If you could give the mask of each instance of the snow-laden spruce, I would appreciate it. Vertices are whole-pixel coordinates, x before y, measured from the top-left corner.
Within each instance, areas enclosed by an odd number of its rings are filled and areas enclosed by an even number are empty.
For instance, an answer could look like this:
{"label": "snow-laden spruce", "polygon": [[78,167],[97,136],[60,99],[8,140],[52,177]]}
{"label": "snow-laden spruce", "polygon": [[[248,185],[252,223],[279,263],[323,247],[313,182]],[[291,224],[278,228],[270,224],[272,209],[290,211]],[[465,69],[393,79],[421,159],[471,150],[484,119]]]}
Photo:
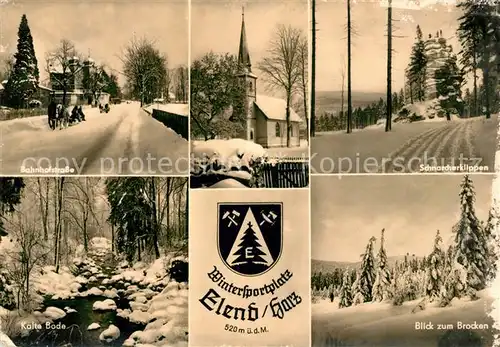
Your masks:
{"label": "snow-laden spruce", "polygon": [[380,246],[376,261],[377,265],[376,276],[372,291],[373,293],[373,301],[382,301],[387,300],[392,298],[391,283],[391,274],[388,268],[387,261],[387,255],[384,246],[384,235],[385,229],[382,229],[381,234]]}
{"label": "snow-laden spruce", "polygon": [[443,273],[445,257],[445,253],[442,249],[442,239],[438,229],[436,234],[434,243],[434,247],[432,252],[427,259],[428,263],[427,274],[426,295],[432,300],[439,298],[440,294],[441,287],[443,283],[444,274]]}
{"label": "snow-laden spruce", "polygon": [[362,256],[362,262],[360,271],[359,276],[356,280],[355,284],[353,301],[355,305],[356,304],[372,301],[372,291],[375,278],[375,259],[373,253],[373,245],[375,241],[375,237],[371,237],[366,247],[365,253]]}

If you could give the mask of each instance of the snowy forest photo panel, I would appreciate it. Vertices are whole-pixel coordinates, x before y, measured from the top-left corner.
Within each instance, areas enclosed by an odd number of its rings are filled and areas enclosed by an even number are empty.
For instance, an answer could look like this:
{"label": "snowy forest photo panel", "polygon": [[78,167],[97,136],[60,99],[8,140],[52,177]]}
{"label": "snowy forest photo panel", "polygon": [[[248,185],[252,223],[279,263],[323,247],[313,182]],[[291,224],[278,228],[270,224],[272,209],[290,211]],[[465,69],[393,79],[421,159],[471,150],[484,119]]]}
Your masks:
{"label": "snowy forest photo panel", "polygon": [[495,277],[498,255],[493,246],[497,241],[492,231],[498,224],[498,212],[491,208],[492,175],[465,175],[429,176],[408,176],[313,177],[312,185],[311,217],[312,223],[312,262],[311,267],[312,307],[312,333],[314,346],[410,346],[414,347],[443,346],[492,346],[494,335],[493,320],[489,315],[492,309],[493,298],[490,286]]}
{"label": "snowy forest photo panel", "polygon": [[187,178],[173,177],[53,177],[19,178],[1,177],[0,185],[0,346],[10,346],[10,340],[18,347],[30,347],[35,345],[84,347],[93,346],[132,346],[139,343],[160,346],[166,341],[176,346],[187,346],[188,316],[188,187]]}

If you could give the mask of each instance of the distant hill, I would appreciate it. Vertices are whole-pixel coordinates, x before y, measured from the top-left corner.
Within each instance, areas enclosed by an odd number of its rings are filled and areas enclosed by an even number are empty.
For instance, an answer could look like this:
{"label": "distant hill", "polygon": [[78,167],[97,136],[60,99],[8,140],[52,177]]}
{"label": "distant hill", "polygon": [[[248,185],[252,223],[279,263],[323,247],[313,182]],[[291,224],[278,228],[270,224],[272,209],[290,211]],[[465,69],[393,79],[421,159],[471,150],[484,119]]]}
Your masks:
{"label": "distant hill", "polygon": [[[352,268],[357,268],[361,265],[361,261],[357,262],[343,262],[331,261],[317,260],[313,259],[311,262],[311,273],[319,273],[317,272],[328,273],[333,272],[337,268],[349,268],[354,269]],[[393,256],[388,258],[388,265],[391,266],[396,262],[400,262],[404,261],[405,256]],[[416,259],[422,259],[422,257],[413,256],[409,256],[407,260]]]}
{"label": "distant hill", "polygon": [[[342,95],[341,91],[316,91],[316,112],[317,116],[318,116],[325,112],[330,112],[334,110],[340,110],[341,107]],[[352,91],[352,100],[353,108],[361,107],[365,107],[369,105],[374,102],[379,102],[377,101],[381,98],[385,100],[386,93]],[[347,110],[347,93],[345,90],[344,95],[344,109]]]}

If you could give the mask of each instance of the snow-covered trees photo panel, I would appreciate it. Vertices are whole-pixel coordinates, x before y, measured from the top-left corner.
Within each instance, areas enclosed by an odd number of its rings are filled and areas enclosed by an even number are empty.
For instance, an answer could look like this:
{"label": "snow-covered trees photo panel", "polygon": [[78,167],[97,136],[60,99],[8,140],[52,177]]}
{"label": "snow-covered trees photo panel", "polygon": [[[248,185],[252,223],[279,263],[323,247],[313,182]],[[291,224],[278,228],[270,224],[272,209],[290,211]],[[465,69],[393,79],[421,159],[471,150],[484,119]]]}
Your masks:
{"label": "snow-covered trees photo panel", "polygon": [[490,286],[496,275],[498,255],[493,246],[499,241],[492,231],[498,224],[498,212],[491,208],[492,175],[453,175],[440,177],[413,176],[353,177],[314,177],[312,188],[312,267],[311,280],[313,305],[312,314],[313,346],[362,346],[364,341],[370,341],[370,346],[432,346],[451,346],[453,341],[475,346],[491,346],[493,341],[493,321],[488,314],[492,309],[493,298]]}
{"label": "snow-covered trees photo panel", "polygon": [[92,346],[132,346],[138,343],[164,347],[165,340],[177,346],[187,346],[188,316],[188,283],[187,234],[188,188],[187,177],[112,177],[108,178],[90,177],[80,178],[64,177],[13,178],[1,177],[0,185],[0,346],[11,346],[9,341],[14,341],[16,347],[30,347],[34,345],[87,347]]}

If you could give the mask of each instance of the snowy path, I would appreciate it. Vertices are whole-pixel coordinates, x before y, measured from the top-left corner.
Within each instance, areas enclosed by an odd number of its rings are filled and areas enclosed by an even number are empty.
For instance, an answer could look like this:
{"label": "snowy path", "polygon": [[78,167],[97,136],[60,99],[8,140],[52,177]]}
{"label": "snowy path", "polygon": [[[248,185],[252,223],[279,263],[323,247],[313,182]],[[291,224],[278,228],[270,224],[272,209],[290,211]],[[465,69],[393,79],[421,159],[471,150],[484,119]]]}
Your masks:
{"label": "snowy path", "polygon": [[45,116],[13,120],[0,123],[0,140],[2,144],[0,156],[1,162],[0,173],[5,175],[30,174],[30,172],[20,172],[21,165],[29,168],[44,167],[73,168],[75,174],[105,174],[109,175],[152,174],[168,174],[175,175],[188,173],[188,142],[171,130],[165,127],[142,111],[138,103],[114,105],[108,114],[100,114],[94,109],[87,111],[87,121],[63,130],[50,131]]}
{"label": "snowy path", "polygon": [[498,121],[498,115],[493,115],[491,119],[479,118],[452,121],[448,122],[424,122],[408,124],[394,124],[392,132],[386,134],[382,128],[371,128],[349,134],[341,133],[323,134],[315,138],[312,142],[312,165],[314,170],[319,173],[387,173],[420,172],[420,164],[426,164],[432,166],[458,165],[463,164],[487,166],[491,173],[494,169],[494,154],[496,146],[496,132]]}

